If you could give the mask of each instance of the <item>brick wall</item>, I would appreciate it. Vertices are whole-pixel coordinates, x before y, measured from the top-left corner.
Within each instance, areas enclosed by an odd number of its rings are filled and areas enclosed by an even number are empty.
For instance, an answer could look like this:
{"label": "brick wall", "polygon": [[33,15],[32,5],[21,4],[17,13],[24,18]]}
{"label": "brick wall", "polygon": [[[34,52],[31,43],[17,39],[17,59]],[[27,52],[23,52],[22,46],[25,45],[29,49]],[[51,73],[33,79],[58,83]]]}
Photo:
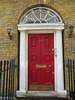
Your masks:
{"label": "brick wall", "polygon": [[[72,46],[75,46],[75,0],[0,0],[0,60],[3,60],[15,58],[16,60],[16,65],[18,62],[18,38],[19,34],[17,30],[17,25],[21,16],[22,16],[23,12],[24,12],[30,8],[31,8],[36,5],[41,4],[42,4],[53,9],[57,12],[59,13],[63,20],[65,25],[64,36],[64,54],[65,64],[67,64],[67,60],[68,58],[75,59],[75,53],[72,53]],[[69,26],[72,25],[74,26],[74,30],[73,34],[71,38],[68,38],[69,30]],[[7,31],[8,28],[12,28],[11,33],[13,37],[12,36],[12,40],[10,40],[8,36]],[[66,77],[66,88],[68,88],[68,81],[67,72],[66,74],[67,69],[65,69]]]}

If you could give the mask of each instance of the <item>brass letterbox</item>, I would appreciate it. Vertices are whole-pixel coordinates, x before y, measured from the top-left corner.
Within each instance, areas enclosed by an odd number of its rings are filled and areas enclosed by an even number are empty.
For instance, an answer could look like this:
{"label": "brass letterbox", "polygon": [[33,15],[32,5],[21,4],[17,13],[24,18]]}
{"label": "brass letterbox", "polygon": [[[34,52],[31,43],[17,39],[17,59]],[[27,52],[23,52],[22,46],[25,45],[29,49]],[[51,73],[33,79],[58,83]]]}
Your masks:
{"label": "brass letterbox", "polygon": [[36,64],[36,68],[46,68],[46,65],[40,65]]}

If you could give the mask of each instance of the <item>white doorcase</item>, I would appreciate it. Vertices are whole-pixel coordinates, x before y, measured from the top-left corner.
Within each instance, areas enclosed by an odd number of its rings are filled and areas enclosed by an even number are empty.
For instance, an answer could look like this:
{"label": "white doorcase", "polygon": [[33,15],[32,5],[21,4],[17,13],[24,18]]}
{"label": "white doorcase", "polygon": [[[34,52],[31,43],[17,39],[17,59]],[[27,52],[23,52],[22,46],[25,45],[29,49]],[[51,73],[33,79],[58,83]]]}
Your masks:
{"label": "white doorcase", "polygon": [[28,91],[28,34],[38,34],[36,33],[40,34],[39,33],[41,34],[46,33],[44,34],[49,33],[54,33],[54,68],[55,78],[54,76],[55,82],[55,91],[62,95],[62,93],[65,97],[67,92],[64,89],[64,81],[63,66],[63,55],[62,40],[62,31],[64,28],[64,24],[62,23],[52,23],[54,24],[50,23],[51,24],[47,23],[45,24],[18,24],[18,29],[20,32],[20,59],[19,63],[20,61],[19,76],[19,91],[16,92],[18,97],[19,94],[20,97],[24,97],[25,96],[27,91]]}

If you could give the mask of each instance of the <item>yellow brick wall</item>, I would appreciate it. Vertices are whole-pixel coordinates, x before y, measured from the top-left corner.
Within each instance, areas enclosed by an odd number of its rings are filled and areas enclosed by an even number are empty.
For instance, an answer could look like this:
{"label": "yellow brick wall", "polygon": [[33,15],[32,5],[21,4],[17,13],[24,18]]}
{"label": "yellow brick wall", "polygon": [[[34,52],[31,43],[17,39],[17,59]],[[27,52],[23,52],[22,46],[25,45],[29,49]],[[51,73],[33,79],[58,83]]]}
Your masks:
{"label": "yellow brick wall", "polygon": [[[41,4],[51,8],[55,10],[55,11],[59,13],[63,20],[65,25],[64,36],[64,50],[65,64],[67,64],[67,60],[68,58],[75,59],[75,53],[72,53],[72,49],[71,51],[72,46],[75,46],[75,0],[0,0],[0,60],[3,60],[15,58],[16,60],[16,65],[18,62],[18,34],[19,34],[17,30],[17,25],[21,16],[23,13],[24,12],[30,8],[34,7],[33,6]],[[71,38],[68,38],[69,30],[69,26],[72,25],[74,26],[74,30],[73,34]],[[12,30],[11,32],[13,36],[11,41],[8,36],[7,31],[8,28],[11,28]],[[68,86],[68,81],[67,72],[66,75],[66,89]],[[65,73],[67,70],[66,68]]]}

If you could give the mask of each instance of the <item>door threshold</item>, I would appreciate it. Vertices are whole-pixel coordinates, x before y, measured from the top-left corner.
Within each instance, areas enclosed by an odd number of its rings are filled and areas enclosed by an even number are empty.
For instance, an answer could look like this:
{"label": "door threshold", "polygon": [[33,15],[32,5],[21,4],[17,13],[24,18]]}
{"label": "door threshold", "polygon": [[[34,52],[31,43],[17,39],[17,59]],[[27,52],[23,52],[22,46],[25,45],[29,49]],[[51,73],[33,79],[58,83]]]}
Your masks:
{"label": "door threshold", "polygon": [[27,91],[26,96],[28,98],[36,98],[43,97],[47,98],[45,97],[49,98],[47,97],[52,98],[59,98],[57,97],[61,98],[64,97],[62,98],[66,98],[67,95],[65,93],[67,92],[60,92],[62,93],[55,91]]}
{"label": "door threshold", "polygon": [[16,91],[16,97],[17,97],[20,98],[18,97],[23,98],[66,98],[67,96],[67,91],[65,90],[61,91]]}

